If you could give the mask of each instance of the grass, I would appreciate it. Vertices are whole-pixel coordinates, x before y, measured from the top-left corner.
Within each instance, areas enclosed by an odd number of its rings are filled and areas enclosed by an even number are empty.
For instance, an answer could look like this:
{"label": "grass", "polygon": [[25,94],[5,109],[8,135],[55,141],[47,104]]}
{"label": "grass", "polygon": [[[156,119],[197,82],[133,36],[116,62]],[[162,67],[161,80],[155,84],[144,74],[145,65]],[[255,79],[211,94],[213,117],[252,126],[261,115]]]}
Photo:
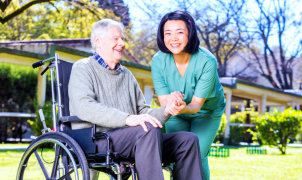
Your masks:
{"label": "grass", "polygon": [[246,180],[296,180],[301,179],[302,175],[302,148],[287,148],[287,155],[281,155],[279,151],[280,150],[268,148],[268,155],[250,155],[246,153],[246,148],[239,148],[235,149],[230,149],[230,157],[226,158],[219,158],[209,157],[209,161],[211,172],[211,180],[219,180],[223,179],[226,180],[230,179],[234,180],[238,179],[239,180],[243,179]]}
{"label": "grass", "polygon": [[[209,157],[209,162],[211,170],[211,179],[214,180],[228,179],[237,180],[235,179],[242,180],[263,180],[276,180],[280,179],[289,180],[296,180],[301,179],[302,175],[302,148],[288,148],[286,155],[280,155],[279,151],[275,149],[268,149],[268,155],[250,155],[246,153],[246,148],[231,148],[230,151],[230,157],[225,158],[221,158]],[[5,180],[15,179],[18,164],[25,150],[0,150],[0,179],[7,179]],[[165,179],[169,179],[169,174],[165,172]],[[109,179],[105,175],[101,175],[102,178]]]}

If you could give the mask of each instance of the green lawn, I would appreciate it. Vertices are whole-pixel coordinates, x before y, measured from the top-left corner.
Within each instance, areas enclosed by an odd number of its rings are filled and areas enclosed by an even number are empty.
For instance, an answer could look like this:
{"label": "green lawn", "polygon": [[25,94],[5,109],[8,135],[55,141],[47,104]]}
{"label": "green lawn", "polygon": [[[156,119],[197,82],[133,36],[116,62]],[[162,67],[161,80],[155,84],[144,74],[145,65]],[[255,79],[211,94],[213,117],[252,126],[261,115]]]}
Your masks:
{"label": "green lawn", "polygon": [[[230,157],[226,158],[219,158],[209,157],[209,161],[211,170],[211,179],[213,180],[230,179],[234,180],[238,179],[243,180],[253,179],[258,180],[269,180],[267,179],[275,180],[279,179],[290,180],[295,180],[302,179],[302,148],[288,148],[287,155],[280,155],[279,151],[275,149],[268,149],[268,155],[250,155],[246,154],[246,148],[235,148],[230,150]],[[0,150],[0,179],[10,180],[11,179],[15,179],[15,175],[17,170],[18,164],[24,151],[25,150]],[[164,173],[167,180],[168,178],[168,173]],[[102,177],[106,177],[103,174]]]}
{"label": "green lawn", "polygon": [[277,149],[268,149],[268,155],[248,155],[246,152],[246,148],[239,148],[237,149],[230,149],[230,157],[226,158],[219,158],[209,157],[209,161],[211,172],[211,179],[214,180],[228,179],[231,180],[271,180],[295,180],[302,179],[302,148],[288,148],[286,155],[281,155]]}

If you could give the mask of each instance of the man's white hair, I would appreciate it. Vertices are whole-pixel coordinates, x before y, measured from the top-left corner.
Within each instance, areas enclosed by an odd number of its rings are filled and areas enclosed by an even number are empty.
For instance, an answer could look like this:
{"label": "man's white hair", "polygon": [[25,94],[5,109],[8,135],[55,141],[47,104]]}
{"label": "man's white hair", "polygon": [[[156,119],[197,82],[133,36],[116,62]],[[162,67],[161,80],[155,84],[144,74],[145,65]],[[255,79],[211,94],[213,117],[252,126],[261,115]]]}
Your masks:
{"label": "man's white hair", "polygon": [[102,19],[94,24],[91,31],[91,36],[90,38],[92,49],[95,50],[95,44],[94,40],[95,36],[104,37],[107,33],[109,28],[113,26],[118,26],[122,31],[124,27],[123,24],[117,21],[110,19]]}

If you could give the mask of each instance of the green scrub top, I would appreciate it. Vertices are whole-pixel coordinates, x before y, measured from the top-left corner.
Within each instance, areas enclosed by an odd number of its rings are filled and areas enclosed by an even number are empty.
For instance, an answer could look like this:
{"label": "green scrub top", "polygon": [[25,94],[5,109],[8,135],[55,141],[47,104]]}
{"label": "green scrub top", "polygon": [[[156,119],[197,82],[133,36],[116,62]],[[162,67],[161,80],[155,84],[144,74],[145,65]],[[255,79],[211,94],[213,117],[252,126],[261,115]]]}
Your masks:
{"label": "green scrub top", "polygon": [[204,48],[199,48],[197,52],[191,55],[187,68],[185,72],[184,77],[182,77],[176,67],[173,57],[172,53],[164,53],[160,51],[156,54],[154,56],[152,60],[151,70],[152,72],[152,77],[155,89],[157,95],[167,95],[175,91],[181,91],[184,95],[184,100],[188,105],[191,101],[193,96],[201,98],[207,98],[201,109],[198,113],[194,114],[183,114],[178,116],[185,118],[193,118],[197,117],[204,118],[219,117],[223,114],[225,106],[225,100],[224,95],[223,88],[219,80],[219,77],[217,71],[217,62],[214,56],[209,51]]}

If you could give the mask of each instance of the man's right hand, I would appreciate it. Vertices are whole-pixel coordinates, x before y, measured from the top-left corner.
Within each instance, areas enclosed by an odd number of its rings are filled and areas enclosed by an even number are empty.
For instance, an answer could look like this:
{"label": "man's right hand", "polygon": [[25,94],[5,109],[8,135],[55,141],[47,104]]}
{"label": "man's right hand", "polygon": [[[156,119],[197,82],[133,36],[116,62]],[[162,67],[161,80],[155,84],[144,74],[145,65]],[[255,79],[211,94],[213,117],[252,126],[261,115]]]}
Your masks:
{"label": "man's right hand", "polygon": [[148,114],[142,114],[138,115],[129,115],[126,119],[125,125],[130,126],[136,126],[141,125],[145,132],[148,132],[148,129],[145,123],[145,122],[149,122],[151,124],[155,127],[158,128],[156,127],[162,128],[162,125],[160,121],[154,117]]}

